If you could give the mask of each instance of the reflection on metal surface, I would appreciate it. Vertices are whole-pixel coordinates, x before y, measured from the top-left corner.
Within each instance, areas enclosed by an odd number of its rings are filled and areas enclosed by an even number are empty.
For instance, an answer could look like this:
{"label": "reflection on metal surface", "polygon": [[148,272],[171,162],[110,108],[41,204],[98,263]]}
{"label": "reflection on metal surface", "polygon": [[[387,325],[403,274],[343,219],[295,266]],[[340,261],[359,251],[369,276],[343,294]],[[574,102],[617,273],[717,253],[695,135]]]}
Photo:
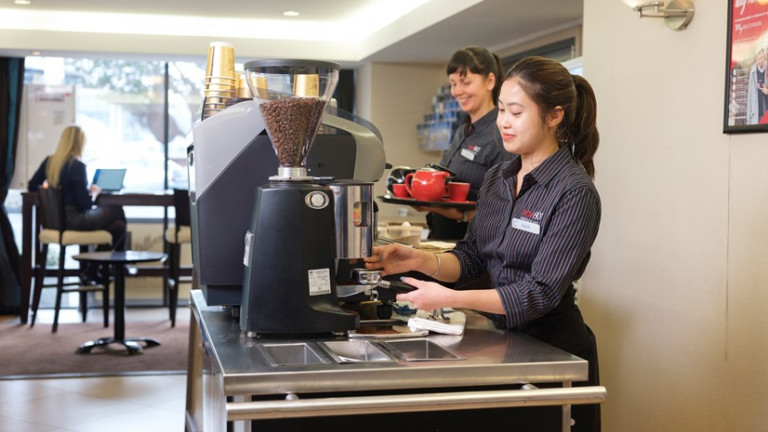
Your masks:
{"label": "reflection on metal surface", "polygon": [[321,364],[326,364],[330,362],[321,355],[311,346],[307,343],[278,343],[274,344],[258,344],[259,348],[265,356],[272,366],[302,365]]}
{"label": "reflection on metal surface", "polygon": [[448,360],[464,360],[464,357],[454,353],[433,341],[426,339],[406,339],[404,340],[394,340],[383,342],[383,344],[401,358],[407,361],[425,361]]}
{"label": "reflection on metal surface", "polygon": [[227,421],[279,418],[289,418],[359,414],[440,411],[479,408],[491,408],[544,406],[564,404],[592,404],[605,402],[607,390],[601,386],[589,387],[523,390],[442,393],[372,396],[361,396],[294,400],[290,401],[270,401],[227,404]]}
{"label": "reflection on metal surface", "polygon": [[349,340],[347,341],[332,341],[320,342],[321,347],[325,349],[334,360],[340,363],[371,362],[388,362],[395,361],[375,345],[369,341],[361,340]]}

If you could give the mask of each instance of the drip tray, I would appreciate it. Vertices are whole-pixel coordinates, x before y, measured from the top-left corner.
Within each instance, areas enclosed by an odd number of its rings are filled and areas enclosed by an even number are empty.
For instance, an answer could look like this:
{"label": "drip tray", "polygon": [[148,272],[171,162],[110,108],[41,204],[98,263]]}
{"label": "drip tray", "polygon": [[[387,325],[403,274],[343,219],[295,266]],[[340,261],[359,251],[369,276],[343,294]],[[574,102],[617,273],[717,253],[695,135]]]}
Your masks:
{"label": "drip tray", "polygon": [[320,344],[333,359],[339,363],[381,362],[393,362],[394,360],[379,348],[369,341],[361,340],[349,340],[345,341],[334,341],[320,342]]}
{"label": "drip tray", "polygon": [[276,343],[274,344],[260,344],[259,348],[272,366],[306,365],[317,364],[327,364],[331,362],[323,356],[314,348],[307,343]]}
{"label": "drip tray", "polygon": [[402,339],[400,340],[393,340],[382,342],[387,348],[405,361],[434,361],[457,360],[463,360],[465,358],[430,340],[426,339]]}

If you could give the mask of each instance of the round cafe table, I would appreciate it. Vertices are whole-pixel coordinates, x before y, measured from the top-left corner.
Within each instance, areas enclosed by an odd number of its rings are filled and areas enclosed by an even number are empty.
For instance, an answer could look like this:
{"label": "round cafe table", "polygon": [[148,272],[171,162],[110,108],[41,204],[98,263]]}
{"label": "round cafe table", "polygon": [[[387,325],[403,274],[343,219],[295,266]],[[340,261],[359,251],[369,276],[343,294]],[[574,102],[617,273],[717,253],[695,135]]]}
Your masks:
{"label": "round cafe table", "polygon": [[156,340],[144,337],[132,338],[125,338],[125,265],[145,262],[162,261],[166,259],[166,255],[160,252],[134,251],[127,251],[104,251],[83,253],[73,256],[75,260],[100,264],[111,264],[114,281],[114,336],[101,338],[81,344],[76,351],[78,354],[88,353],[95,347],[118,343],[124,345],[127,349],[129,354],[142,354],[143,350],[139,342],[144,342],[146,348],[161,345]]}

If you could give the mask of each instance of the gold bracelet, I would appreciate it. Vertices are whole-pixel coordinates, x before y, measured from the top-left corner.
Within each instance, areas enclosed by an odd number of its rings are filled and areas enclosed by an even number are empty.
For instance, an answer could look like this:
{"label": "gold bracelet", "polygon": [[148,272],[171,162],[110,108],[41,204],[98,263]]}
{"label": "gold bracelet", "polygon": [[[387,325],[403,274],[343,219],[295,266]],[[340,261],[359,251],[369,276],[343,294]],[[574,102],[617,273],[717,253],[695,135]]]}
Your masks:
{"label": "gold bracelet", "polygon": [[432,254],[436,257],[437,261],[437,267],[434,273],[429,276],[434,278],[437,275],[440,270],[441,266],[441,260],[438,253],[436,253]]}

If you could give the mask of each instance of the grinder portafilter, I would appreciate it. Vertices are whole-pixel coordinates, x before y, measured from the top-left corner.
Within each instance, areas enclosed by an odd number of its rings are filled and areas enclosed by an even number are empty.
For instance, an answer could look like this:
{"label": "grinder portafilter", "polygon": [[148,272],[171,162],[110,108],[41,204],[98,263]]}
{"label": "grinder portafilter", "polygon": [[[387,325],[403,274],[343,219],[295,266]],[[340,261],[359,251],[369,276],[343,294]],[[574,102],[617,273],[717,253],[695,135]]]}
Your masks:
{"label": "grinder portafilter", "polygon": [[309,180],[306,168],[306,158],[315,139],[327,104],[337,83],[340,66],[335,63],[310,60],[281,60],[260,60],[248,62],[244,65],[245,74],[253,97],[258,102],[266,128],[279,162],[278,174],[270,180]]}

